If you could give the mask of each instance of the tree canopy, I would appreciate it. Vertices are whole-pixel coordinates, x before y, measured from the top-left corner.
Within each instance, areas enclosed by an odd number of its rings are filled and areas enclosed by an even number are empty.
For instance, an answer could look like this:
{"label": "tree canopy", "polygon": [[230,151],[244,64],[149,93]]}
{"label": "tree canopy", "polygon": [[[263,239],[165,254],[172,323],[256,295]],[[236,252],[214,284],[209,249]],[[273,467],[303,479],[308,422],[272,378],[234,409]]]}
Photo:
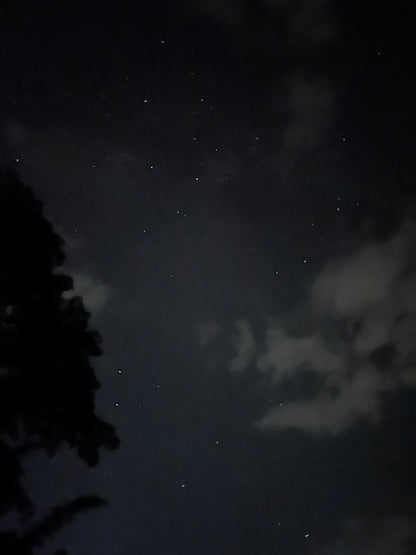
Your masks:
{"label": "tree canopy", "polygon": [[[0,462],[0,514],[13,510],[30,511],[31,503],[21,486],[22,457],[34,449],[43,449],[52,457],[61,445],[67,444],[90,466],[97,464],[101,447],[115,449],[120,444],[113,426],[99,418],[95,412],[95,394],[99,384],[89,358],[101,355],[101,336],[89,328],[90,313],[85,308],[81,297],[62,295],[73,288],[73,279],[57,271],[65,259],[64,242],[43,215],[42,204],[12,170],[2,170],[0,174]],[[38,534],[26,535],[25,546],[20,539],[21,553],[30,553],[29,547],[50,527],[37,525]],[[1,535],[0,543],[13,541],[13,533]],[[84,498],[84,502],[74,506],[80,510],[89,506]],[[91,496],[91,506],[97,504]],[[49,524],[54,520],[50,515]]]}

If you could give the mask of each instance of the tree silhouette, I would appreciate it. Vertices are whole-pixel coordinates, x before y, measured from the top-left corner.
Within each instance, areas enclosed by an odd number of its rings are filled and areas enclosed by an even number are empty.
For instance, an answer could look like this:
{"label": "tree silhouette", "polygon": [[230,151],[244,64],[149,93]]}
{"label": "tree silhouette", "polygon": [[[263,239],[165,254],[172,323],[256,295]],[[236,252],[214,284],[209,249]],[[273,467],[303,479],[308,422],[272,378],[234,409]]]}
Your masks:
{"label": "tree silhouette", "polygon": [[[72,278],[54,271],[64,262],[63,241],[42,214],[42,205],[34,196],[30,188],[23,184],[12,170],[2,170],[0,174],[0,463],[0,514],[13,510],[31,512],[31,503],[21,486],[22,458],[35,449],[43,449],[52,456],[62,444],[68,444],[90,466],[97,464],[101,447],[116,449],[119,444],[114,428],[95,415],[95,393],[99,385],[90,362],[90,357],[102,354],[100,334],[88,328],[90,314],[86,310],[80,297],[65,298],[61,295],[73,287]],[[31,532],[19,536],[14,532],[0,535],[1,553],[31,553],[31,547],[51,531],[59,518],[89,507],[89,502],[97,507],[97,498],[87,497],[73,501],[59,515],[55,513]],[[1,544],[14,543],[13,550]]]}

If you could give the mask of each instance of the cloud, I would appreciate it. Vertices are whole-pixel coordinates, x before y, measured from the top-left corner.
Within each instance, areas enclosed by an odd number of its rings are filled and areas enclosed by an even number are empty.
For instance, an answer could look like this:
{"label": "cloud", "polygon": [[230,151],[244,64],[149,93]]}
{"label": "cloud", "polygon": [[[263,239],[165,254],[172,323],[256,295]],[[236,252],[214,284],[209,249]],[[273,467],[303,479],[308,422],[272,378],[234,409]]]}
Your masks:
{"label": "cloud", "polygon": [[336,23],[327,0],[266,0],[266,4],[273,7],[278,7],[286,11],[288,18],[288,27],[289,35],[296,38],[306,44],[308,48],[314,47],[318,47],[334,39],[336,28]]}
{"label": "cloud", "polygon": [[[186,0],[179,11],[180,17],[210,20],[225,29],[233,52],[239,52],[244,57],[244,52],[253,52],[261,65],[266,54],[270,68],[266,83],[257,85],[264,88],[261,101],[268,104],[268,135],[274,133],[274,147],[270,154],[274,168],[278,168],[279,175],[295,171],[305,152],[317,148],[335,134],[332,128],[337,116],[338,97],[343,88],[343,78],[328,73],[326,66],[315,62],[340,39],[339,27],[330,2],[326,0],[234,0],[227,2],[220,0]],[[255,130],[261,135],[261,126]]]}
{"label": "cloud", "polygon": [[74,289],[63,294],[63,298],[69,298],[75,296],[82,296],[86,309],[96,316],[102,312],[113,292],[112,289],[88,275],[81,273],[72,273],[72,277],[74,281]]}
{"label": "cloud", "polygon": [[331,555],[335,553],[338,555],[366,555],[370,554],[385,555],[409,555],[415,552],[416,528],[416,519],[409,517],[388,517],[380,519],[361,519],[353,518],[349,519],[345,522],[339,538],[333,542],[322,547],[319,551],[319,555]]}
{"label": "cloud", "polygon": [[381,415],[383,394],[405,387],[416,387],[416,344],[415,340],[416,318],[416,223],[406,221],[392,239],[365,244],[348,256],[329,262],[311,283],[308,304],[300,310],[310,316],[313,332],[293,333],[287,321],[270,325],[261,341],[255,338],[247,321],[237,321],[238,336],[234,341],[236,353],[229,366],[231,371],[243,370],[254,363],[252,355],[256,343],[263,345],[254,366],[276,386],[290,379],[295,385],[305,369],[320,379],[320,388],[316,395],[306,398],[299,393],[299,398],[273,408],[255,424],[262,429],[300,429],[311,432],[337,434],[355,425],[363,419],[375,422]]}
{"label": "cloud", "polygon": [[233,372],[242,370],[248,366],[253,357],[255,348],[255,340],[248,323],[244,320],[238,320],[236,324],[237,329],[237,333],[234,340],[234,344],[236,348],[237,354],[230,364],[230,370]]}
{"label": "cloud", "polygon": [[287,86],[288,102],[288,110],[291,116],[283,134],[283,145],[287,148],[302,148],[307,149],[317,146],[329,127],[333,120],[335,104],[333,91],[327,79],[319,74],[306,76],[305,72],[299,70],[290,75]]}
{"label": "cloud", "polygon": [[215,338],[219,330],[219,326],[216,322],[212,321],[205,321],[198,324],[196,332],[197,334],[198,343],[202,346],[204,346],[212,342]]}
{"label": "cloud", "polygon": [[318,47],[333,39],[335,35],[336,25],[328,0],[267,0],[252,2],[245,0],[231,0],[227,2],[220,0],[193,0],[185,3],[184,9],[185,13],[214,19],[221,24],[239,28],[241,30],[252,28],[253,24],[253,16],[260,16],[267,17],[266,23],[275,30],[284,21],[289,42],[303,43],[308,48]]}

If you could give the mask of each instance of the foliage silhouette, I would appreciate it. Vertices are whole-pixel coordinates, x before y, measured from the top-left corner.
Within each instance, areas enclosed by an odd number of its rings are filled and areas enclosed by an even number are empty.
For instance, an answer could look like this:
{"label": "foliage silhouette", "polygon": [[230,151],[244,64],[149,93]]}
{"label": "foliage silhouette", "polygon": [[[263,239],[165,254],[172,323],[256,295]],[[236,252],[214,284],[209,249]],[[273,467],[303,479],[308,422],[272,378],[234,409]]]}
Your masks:
{"label": "foliage silhouette", "polygon": [[[0,553],[18,555],[32,555],[34,546],[43,546],[45,541],[60,530],[64,525],[70,521],[81,512],[102,506],[106,504],[105,500],[96,496],[81,496],[72,501],[51,510],[49,515],[29,530],[20,535],[15,531],[0,534]],[[54,555],[65,555],[67,552],[63,550],[59,550]]]}
{"label": "foliage silhouette", "polygon": [[[77,451],[78,456],[91,466],[98,463],[100,448],[116,449],[119,444],[114,428],[95,415],[95,392],[99,386],[89,358],[101,354],[101,336],[88,328],[90,314],[86,310],[80,297],[65,298],[61,295],[73,287],[72,278],[54,272],[64,261],[63,241],[42,214],[42,205],[34,196],[30,188],[23,184],[12,170],[1,170],[0,175],[0,464],[0,514],[15,510],[29,515],[32,509],[30,501],[21,486],[22,458],[36,449],[44,449],[52,457],[61,445],[66,444]],[[52,515],[32,531],[20,536],[15,532],[0,535],[0,552],[29,554],[33,544],[56,529],[57,522],[81,510],[101,504],[96,497],[85,497],[74,501]],[[6,547],[7,542],[14,548]]]}

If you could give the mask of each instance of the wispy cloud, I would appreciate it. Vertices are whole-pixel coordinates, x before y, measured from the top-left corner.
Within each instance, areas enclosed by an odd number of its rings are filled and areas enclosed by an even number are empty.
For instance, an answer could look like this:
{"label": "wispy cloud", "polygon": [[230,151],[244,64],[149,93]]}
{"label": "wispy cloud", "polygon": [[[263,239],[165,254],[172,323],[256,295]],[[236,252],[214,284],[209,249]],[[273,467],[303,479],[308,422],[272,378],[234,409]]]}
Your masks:
{"label": "wispy cloud", "polygon": [[[295,330],[286,322],[270,325],[262,338],[255,335],[246,321],[237,321],[237,338],[234,343],[236,353],[228,366],[231,371],[242,370],[252,365],[270,380],[271,386],[278,386],[289,379],[296,385],[305,369],[320,379],[320,390],[310,398],[300,394],[298,398],[273,408],[255,424],[262,429],[283,429],[294,428],[317,433],[325,432],[337,434],[356,424],[362,419],[375,421],[380,417],[383,394],[405,387],[416,387],[416,345],[414,333],[416,326],[416,224],[407,220],[394,237],[386,241],[367,243],[348,256],[330,261],[316,277],[311,285],[307,304],[299,310],[310,317],[311,331],[307,333]],[[255,361],[251,355],[256,347],[258,355]]]}

